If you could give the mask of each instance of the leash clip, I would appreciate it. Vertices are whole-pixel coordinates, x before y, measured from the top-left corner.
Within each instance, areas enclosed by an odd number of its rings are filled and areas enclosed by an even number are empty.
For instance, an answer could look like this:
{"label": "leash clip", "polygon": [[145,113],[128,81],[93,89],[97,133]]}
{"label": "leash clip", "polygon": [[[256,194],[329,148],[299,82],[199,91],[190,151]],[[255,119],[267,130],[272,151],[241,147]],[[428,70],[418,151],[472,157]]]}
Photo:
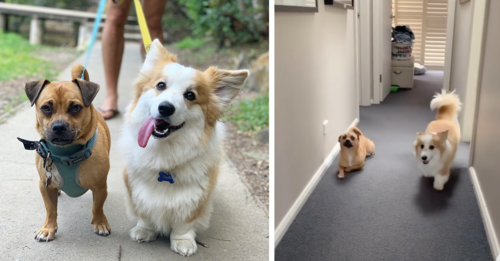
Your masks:
{"label": "leash clip", "polygon": [[[44,158],[44,167],[46,171],[45,176],[46,174],[46,181],[45,188],[47,188],[51,183],[52,178],[52,174],[51,172],[52,168],[53,160],[50,159],[51,154],[49,151],[46,158]],[[47,164],[47,160],[50,160],[50,164]]]}

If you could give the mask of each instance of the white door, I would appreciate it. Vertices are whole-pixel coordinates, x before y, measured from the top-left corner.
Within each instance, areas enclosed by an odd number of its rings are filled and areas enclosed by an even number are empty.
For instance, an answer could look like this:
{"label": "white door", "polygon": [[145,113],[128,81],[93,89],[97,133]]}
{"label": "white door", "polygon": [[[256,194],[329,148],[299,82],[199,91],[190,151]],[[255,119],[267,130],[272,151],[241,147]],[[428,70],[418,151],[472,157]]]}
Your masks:
{"label": "white door", "polygon": [[373,3],[373,35],[374,47],[373,73],[374,81],[373,97],[374,103],[379,103],[383,101],[391,91],[391,78],[392,74],[391,69],[391,51],[392,47],[391,45],[392,23],[392,0],[375,0]]}

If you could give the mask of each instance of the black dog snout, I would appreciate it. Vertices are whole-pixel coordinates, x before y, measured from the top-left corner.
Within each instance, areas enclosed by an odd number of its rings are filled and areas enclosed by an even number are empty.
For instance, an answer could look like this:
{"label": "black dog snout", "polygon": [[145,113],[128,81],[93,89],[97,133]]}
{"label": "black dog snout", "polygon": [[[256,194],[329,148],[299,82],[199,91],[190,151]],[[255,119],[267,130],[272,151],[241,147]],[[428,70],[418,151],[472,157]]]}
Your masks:
{"label": "black dog snout", "polygon": [[53,133],[57,135],[61,135],[65,133],[67,131],[67,127],[68,127],[66,122],[57,122],[52,125],[52,129]]}
{"label": "black dog snout", "polygon": [[353,146],[350,140],[346,140],[344,143],[344,146],[348,148],[352,147]]}
{"label": "black dog snout", "polygon": [[427,161],[427,156],[422,156],[421,159],[425,161],[426,159]]}
{"label": "black dog snout", "polygon": [[169,102],[166,101],[161,103],[160,104],[158,108],[159,113],[164,117],[168,117],[174,114],[175,110],[175,109],[174,105]]}

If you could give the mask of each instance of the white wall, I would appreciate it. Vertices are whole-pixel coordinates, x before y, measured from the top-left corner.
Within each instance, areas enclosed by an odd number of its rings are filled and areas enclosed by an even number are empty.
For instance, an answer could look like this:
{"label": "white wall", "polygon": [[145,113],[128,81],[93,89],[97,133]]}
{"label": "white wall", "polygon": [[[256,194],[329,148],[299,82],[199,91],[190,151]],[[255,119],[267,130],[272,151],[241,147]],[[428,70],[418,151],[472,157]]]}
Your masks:
{"label": "white wall", "polygon": [[463,115],[463,141],[471,141],[473,133],[474,124],[474,120],[477,104],[477,89],[480,79],[481,57],[483,50],[484,29],[486,24],[485,20],[487,8],[487,0],[475,0],[473,2],[471,24],[470,42],[468,67],[466,91],[465,104]]}
{"label": "white wall", "polygon": [[500,103],[497,101],[500,96],[500,87],[499,89],[500,75],[499,71],[500,65],[500,52],[498,48],[498,43],[500,40],[500,30],[498,30],[500,23],[500,1],[494,0],[476,0],[475,11],[481,7],[476,4],[481,4],[487,12],[487,13],[481,17],[486,17],[486,22],[484,27],[484,38],[480,38],[483,48],[483,52],[479,57],[479,64],[469,63],[470,69],[480,72],[478,76],[480,80],[476,81],[479,91],[477,95],[478,100],[477,115],[474,137],[471,147],[473,153],[472,164],[473,170],[472,175],[482,214],[491,249],[495,257],[500,254],[500,206],[499,202],[500,194],[499,188],[500,178],[498,171],[500,167],[500,162],[497,157],[500,152],[500,140],[498,137],[498,132],[500,124]]}
{"label": "white wall", "polygon": [[[455,6],[454,14],[455,12],[453,38],[453,46],[450,72],[449,90],[456,90],[463,103],[467,95],[467,79],[468,71],[469,51],[471,40],[472,5],[471,1],[463,4],[456,3],[454,4],[449,3],[449,6]],[[470,141],[471,134],[469,133],[463,128],[464,136],[464,140]],[[464,126],[463,118],[465,113],[462,113],[459,120],[462,126]],[[452,2],[457,0],[448,0]]]}
{"label": "white wall", "polygon": [[[338,137],[358,116],[358,94],[355,87],[354,54],[354,12],[330,6],[325,7],[322,1],[318,1],[319,13],[298,13],[276,12],[275,19],[275,211],[275,226],[279,226],[305,188],[337,143]],[[323,135],[322,122],[328,120],[327,134]]]}

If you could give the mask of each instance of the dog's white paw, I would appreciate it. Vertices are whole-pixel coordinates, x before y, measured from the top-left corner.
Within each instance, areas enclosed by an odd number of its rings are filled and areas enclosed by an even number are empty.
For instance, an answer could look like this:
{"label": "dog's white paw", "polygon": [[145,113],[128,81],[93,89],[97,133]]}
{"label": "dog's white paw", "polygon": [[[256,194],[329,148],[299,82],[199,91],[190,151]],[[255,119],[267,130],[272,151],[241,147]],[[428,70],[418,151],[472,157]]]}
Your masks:
{"label": "dog's white paw", "polygon": [[434,181],[433,185],[434,189],[440,191],[444,189],[444,186],[447,181],[448,181],[449,177],[450,176],[437,175],[434,177]]}
{"label": "dog's white paw", "polygon": [[149,230],[139,226],[137,226],[130,230],[130,236],[132,240],[138,242],[138,243],[149,242],[156,240],[159,234],[151,230]]}
{"label": "dog's white paw", "polygon": [[434,186],[433,184],[434,189],[440,191],[444,189],[444,184],[439,182],[434,181]]}
{"label": "dog's white paw", "polygon": [[175,252],[183,256],[187,256],[187,257],[192,255],[197,251],[197,247],[196,242],[193,238],[184,238],[182,239],[175,239],[171,240],[171,249]]}
{"label": "dog's white paw", "polygon": [[40,229],[35,236],[35,240],[36,240],[39,242],[49,242],[55,239],[55,233],[57,232],[57,228],[47,228],[43,227],[45,228]]}

